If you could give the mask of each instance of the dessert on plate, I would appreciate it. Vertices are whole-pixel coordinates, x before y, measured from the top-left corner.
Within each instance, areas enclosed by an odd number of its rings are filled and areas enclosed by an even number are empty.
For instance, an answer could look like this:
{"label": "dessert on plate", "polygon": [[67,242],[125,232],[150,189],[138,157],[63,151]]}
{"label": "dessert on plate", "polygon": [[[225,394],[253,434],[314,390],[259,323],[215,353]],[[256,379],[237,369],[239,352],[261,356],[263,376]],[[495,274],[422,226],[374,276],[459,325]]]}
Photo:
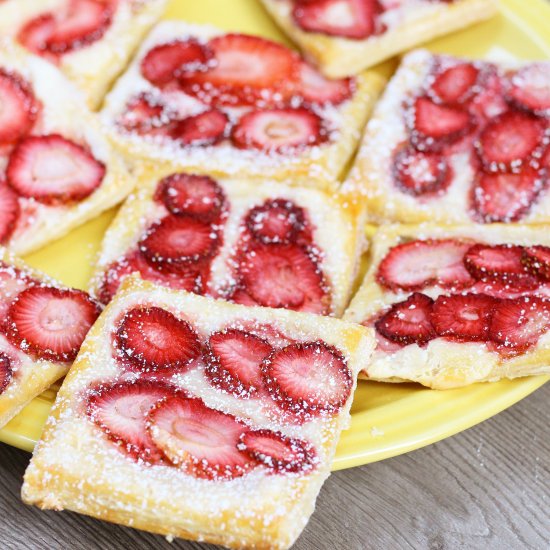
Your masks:
{"label": "dessert on plate", "polygon": [[192,25],[177,21],[166,21],[157,25],[145,40],[133,62],[108,95],[102,113],[104,121],[119,146],[129,159],[142,165],[145,161],[167,164],[175,168],[218,176],[257,177],[291,181],[300,185],[325,187],[335,183],[355,150],[366,119],[383,83],[379,74],[368,73],[352,78],[329,81],[287,47],[259,37],[239,34],[226,34],[214,27]]}
{"label": "dessert on plate", "polygon": [[74,86],[53,66],[37,57],[28,55],[11,41],[0,41],[0,243],[20,254],[28,253],[61,236],[119,202],[130,192],[134,185],[121,158],[114,152],[95,115],[89,112]]}
{"label": "dessert on plate", "polygon": [[29,267],[4,248],[0,246],[0,428],[14,416],[30,401],[67,373],[88,331],[100,313],[100,307],[86,292],[66,287],[40,272]]}
{"label": "dessert on plate", "polygon": [[133,272],[139,272],[142,278],[171,287],[247,305],[259,305],[327,315],[341,316],[348,302],[364,243],[358,220],[358,207],[350,197],[336,192],[331,194],[315,189],[291,187],[277,182],[219,178],[181,172],[162,172],[157,169],[146,177],[123,206],[105,235],[90,290],[105,304],[112,298],[124,277]]}
{"label": "dessert on plate", "polygon": [[374,235],[371,267],[345,315],[345,319],[372,327],[376,330],[377,346],[371,361],[363,373],[369,379],[390,382],[417,382],[433,388],[446,389],[478,382],[550,373],[550,234],[548,225],[523,226],[510,224],[455,226],[440,226],[433,224],[384,226]]}
{"label": "dessert on plate", "polygon": [[435,38],[468,26],[491,16],[496,12],[496,2],[492,0],[260,0],[285,33],[298,45],[306,58],[319,67],[327,77],[340,78],[355,74],[395,55]]}
{"label": "dessert on plate", "polygon": [[394,221],[412,223],[431,221],[442,223],[476,223],[507,222],[536,223],[550,221],[550,81],[550,62],[503,62],[469,61],[419,50],[407,55],[388,86],[369,123],[348,184],[364,194],[369,217],[374,222]]}
{"label": "dessert on plate", "polygon": [[23,498],[28,503],[55,510],[67,509],[152,532],[240,548],[289,548],[304,528],[314,508],[316,496],[328,474],[340,431],[347,426],[357,372],[364,367],[373,347],[372,334],[363,326],[314,315],[266,308],[250,308],[153,285],[134,276],[127,279],[90,332],[75,363],[61,389],[42,438],[25,475]]}
{"label": "dessert on plate", "polygon": [[143,37],[164,12],[168,0],[4,0],[0,5],[0,36],[10,36],[29,51],[57,65],[65,75],[73,81],[84,94],[91,108],[97,108],[111,84],[124,69]]}

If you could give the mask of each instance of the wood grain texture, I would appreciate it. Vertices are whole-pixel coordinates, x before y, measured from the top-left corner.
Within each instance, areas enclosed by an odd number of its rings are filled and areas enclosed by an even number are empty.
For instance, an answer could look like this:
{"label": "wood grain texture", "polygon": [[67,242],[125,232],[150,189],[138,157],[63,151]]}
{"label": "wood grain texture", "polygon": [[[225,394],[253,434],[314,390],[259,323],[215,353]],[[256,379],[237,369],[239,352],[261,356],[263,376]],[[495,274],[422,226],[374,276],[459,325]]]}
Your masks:
{"label": "wood grain texture", "polygon": [[[424,549],[432,550],[477,549],[489,550],[526,549],[544,550],[550,548],[550,383],[525,400],[493,418],[454,437],[415,452],[381,462],[333,474],[322,490],[315,513],[306,530],[295,546],[294,550],[363,550]],[[22,476],[30,455],[1,444],[0,449],[0,548],[12,550],[85,550],[138,549],[213,550],[212,546],[180,541],[169,543],[163,538],[69,513],[42,512],[22,504],[19,497]]]}

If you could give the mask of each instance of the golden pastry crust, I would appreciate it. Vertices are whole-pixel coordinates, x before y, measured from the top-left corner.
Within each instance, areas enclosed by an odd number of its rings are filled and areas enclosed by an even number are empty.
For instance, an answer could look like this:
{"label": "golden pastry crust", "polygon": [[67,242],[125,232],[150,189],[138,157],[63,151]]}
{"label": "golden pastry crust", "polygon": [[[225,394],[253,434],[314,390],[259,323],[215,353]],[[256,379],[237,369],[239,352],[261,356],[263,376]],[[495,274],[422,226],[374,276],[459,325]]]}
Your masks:
{"label": "golden pastry crust", "polygon": [[[117,0],[117,9],[111,25],[102,38],[85,47],[63,55],[59,64],[61,71],[74,82],[84,95],[90,108],[97,109],[109,87],[126,66],[145,35],[164,13],[168,0]],[[8,0],[0,6],[0,35],[14,37],[28,21],[44,13],[59,11],[66,4],[68,0]]]}
{"label": "golden pastry crust", "polygon": [[[213,262],[211,277],[207,291],[214,296],[222,296],[228,289],[228,281],[232,279],[232,254],[239,241],[246,214],[252,209],[270,199],[290,200],[296,205],[304,209],[308,223],[313,229],[312,244],[321,251],[320,267],[330,288],[331,304],[330,314],[340,318],[349,302],[353,282],[357,274],[360,256],[366,245],[359,223],[359,207],[351,198],[336,191],[330,194],[320,190],[291,187],[277,182],[219,178],[217,180],[227,199],[227,217],[223,223],[222,247]],[[91,280],[90,293],[99,295],[104,273],[111,264],[136,247],[138,241],[152,222],[167,214],[166,209],[153,198],[159,182],[174,172],[156,169],[142,173],[137,191],[132,194],[121,208],[104,237],[95,272]]]}
{"label": "golden pastry crust", "polygon": [[428,1],[419,1],[409,7],[409,12],[398,6],[387,31],[363,40],[356,40],[303,31],[292,19],[292,0],[261,0],[268,11],[283,30],[300,48],[306,57],[319,67],[328,77],[339,78],[356,74],[393,56],[440,36],[447,34],[488,18],[496,13],[496,3],[492,0],[458,0],[451,4],[445,3],[436,4]]}
{"label": "golden pastry crust", "polygon": [[205,40],[224,33],[214,27],[193,25],[177,21],[164,21],[155,27],[146,39],[132,63],[107,97],[102,112],[103,119],[118,146],[130,162],[142,164],[148,162],[156,166],[163,164],[174,170],[182,169],[198,173],[206,173],[214,176],[249,177],[263,177],[305,186],[335,188],[337,178],[341,176],[356,147],[366,121],[385,82],[381,76],[373,72],[364,73],[357,77],[356,90],[352,98],[335,107],[326,106],[322,110],[323,117],[335,124],[336,131],[331,132],[331,140],[327,143],[312,147],[291,156],[282,154],[267,154],[252,150],[240,150],[225,142],[215,146],[183,148],[143,136],[135,136],[121,130],[115,122],[123,111],[129,99],[142,92],[158,93],[153,86],[142,77],[140,71],[141,60],[152,47],[178,38],[183,39],[193,36]]}
{"label": "golden pastry crust", "polygon": [[[206,334],[232,323],[266,323],[278,330],[302,340],[322,339],[342,351],[354,376],[362,368],[372,349],[372,334],[363,327],[332,319],[280,310],[243,307],[166,289],[131,276],[91,330],[71,371],[60,391],[52,414],[26,473],[22,492],[25,502],[49,509],[68,509],[106,520],[166,535],[222,544],[232,548],[289,548],[300,534],[313,510],[316,496],[327,476],[340,431],[348,425],[351,396],[338,415],[313,420],[299,427],[283,425],[280,429],[313,442],[320,459],[319,465],[306,475],[267,475],[259,467],[243,477],[223,482],[195,478],[171,467],[160,465],[148,467],[128,459],[82,414],[81,394],[90,385],[113,377],[118,370],[110,351],[111,329],[123,311],[136,304],[154,304],[189,320],[198,331]],[[257,406],[212,390],[201,392],[196,385],[194,390],[209,406],[251,419],[257,427],[266,424]]]}
{"label": "golden pastry crust", "polygon": [[[470,212],[471,186],[474,174],[468,151],[460,151],[450,157],[453,171],[453,178],[448,188],[441,195],[430,197],[416,197],[398,190],[393,179],[393,156],[399,145],[407,140],[408,132],[403,114],[403,101],[422,88],[434,61],[434,55],[426,50],[416,50],[406,55],[377,105],[368,124],[354,164],[344,185],[363,195],[369,221],[379,224],[390,223],[411,223],[434,222],[446,224],[461,224],[474,223]],[[521,223],[550,223],[550,193],[543,190],[529,210],[521,219]],[[522,63],[508,61],[496,64],[505,68],[518,68]]]}
{"label": "golden pastry crust", "polygon": [[[422,347],[415,344],[406,346],[390,354],[375,349],[372,360],[362,375],[368,379],[387,382],[416,382],[435,389],[448,389],[480,382],[496,381],[502,379],[550,373],[550,332],[546,332],[539,340],[536,346],[516,357],[504,358],[498,352],[489,350],[484,343],[459,343],[437,338]],[[393,246],[413,239],[470,239],[475,242],[494,244],[542,245],[550,246],[550,225],[526,226],[505,224],[458,226],[441,226],[434,224],[415,225],[391,225],[379,229],[372,238],[371,263],[361,286],[344,315],[344,319],[360,323],[367,321],[389,305],[406,299],[411,293],[403,291],[392,292],[381,287],[375,280],[379,264]],[[445,291],[438,287],[432,286],[421,291],[434,299]]]}
{"label": "golden pastry crust", "polygon": [[[30,133],[35,135],[57,134],[88,146],[94,157],[105,165],[106,171],[103,181],[93,193],[83,200],[57,206],[42,204],[34,200],[19,197],[20,214],[16,226],[7,246],[17,254],[27,254],[66,234],[76,227],[95,217],[124,199],[134,187],[134,180],[129,174],[122,158],[115,153],[111,144],[103,132],[96,115],[88,111],[81,98],[70,82],[53,66],[37,57],[29,55],[13,43],[8,41],[0,41],[0,67],[16,72],[28,81],[32,86],[34,94],[42,105],[41,114]],[[0,174],[4,169],[4,159],[0,155]]]}

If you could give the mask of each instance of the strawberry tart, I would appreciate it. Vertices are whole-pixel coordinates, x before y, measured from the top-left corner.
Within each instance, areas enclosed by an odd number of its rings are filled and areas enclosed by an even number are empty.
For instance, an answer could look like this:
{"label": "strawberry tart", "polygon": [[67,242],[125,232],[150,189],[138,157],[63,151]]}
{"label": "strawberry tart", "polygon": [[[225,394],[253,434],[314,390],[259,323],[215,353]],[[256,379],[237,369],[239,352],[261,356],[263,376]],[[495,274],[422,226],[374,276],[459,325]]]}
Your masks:
{"label": "strawberry tart", "polygon": [[248,305],[259,305],[327,315],[341,316],[350,298],[351,289],[363,244],[357,218],[357,209],[349,198],[338,193],[330,194],[314,189],[289,187],[280,183],[232,180],[179,172],[160,175],[158,171],[127,200],[105,236],[95,275],[92,280],[92,292],[105,304],[112,298],[124,277],[133,272],[139,272],[142,278],[167,286]]}
{"label": "strawberry tart", "polygon": [[439,226],[427,224],[414,226],[388,226],[379,230],[374,237],[373,261],[361,287],[346,313],[345,318],[375,328],[378,343],[372,360],[364,372],[369,379],[391,382],[413,381],[437,389],[452,388],[478,382],[550,373],[550,226],[526,226],[495,224],[488,226]]}
{"label": "strawberry tart", "polygon": [[100,313],[100,306],[83,291],[64,287],[44,274],[30,268],[5,249],[0,247],[0,426],[1,428],[30,401],[67,373],[88,331]]}
{"label": "strawberry tart", "polygon": [[407,55],[386,90],[367,128],[363,143],[347,183],[364,193],[371,221],[384,223],[390,221],[413,223],[428,221],[443,223],[466,223],[517,222],[528,223],[550,222],[550,62],[505,62],[469,61],[418,50]]}
{"label": "strawberry tart", "polygon": [[146,161],[216,176],[263,177],[289,181],[304,186],[334,186],[354,151],[369,112],[382,86],[382,78],[373,73],[330,82],[286,46],[258,37],[239,34],[225,34],[212,27],[191,25],[177,21],[165,21],[155,27],[143,44],[133,62],[108,95],[102,112],[104,121],[123,152],[140,165]]}
{"label": "strawberry tart", "polygon": [[133,189],[133,183],[122,160],[114,152],[95,115],[89,112],[77,91],[55,67],[37,57],[28,55],[12,42],[0,42],[0,243],[21,254],[30,252],[61,236],[119,202]]}
{"label": "strawberry tart", "polygon": [[163,13],[168,0],[6,0],[0,3],[0,36],[10,36],[29,51],[57,65],[78,87],[84,94],[91,108],[97,108],[112,82],[125,67],[143,37]]}
{"label": "strawberry tart", "polygon": [[260,0],[277,23],[301,49],[306,57],[319,67],[321,71],[329,77],[340,78],[352,75],[420,44],[491,17],[496,11],[496,0]]}
{"label": "strawberry tart", "polygon": [[357,374],[367,363],[374,342],[367,328],[335,319],[282,310],[250,308],[153,285],[134,277],[128,278],[90,332],[75,363],[61,389],[42,438],[25,475],[23,499],[46,509],[67,509],[152,532],[238,548],[289,548],[304,528],[314,508],[316,496],[328,474],[341,429],[346,428]]}

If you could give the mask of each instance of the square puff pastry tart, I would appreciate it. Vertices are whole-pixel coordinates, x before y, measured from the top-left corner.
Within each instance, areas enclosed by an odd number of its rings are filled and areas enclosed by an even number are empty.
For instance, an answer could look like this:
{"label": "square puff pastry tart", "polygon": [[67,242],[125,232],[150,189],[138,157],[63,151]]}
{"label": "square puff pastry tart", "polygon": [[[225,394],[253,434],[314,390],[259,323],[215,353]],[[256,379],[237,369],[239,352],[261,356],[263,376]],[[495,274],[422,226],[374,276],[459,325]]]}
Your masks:
{"label": "square puff pastry tart", "polygon": [[329,78],[339,78],[356,74],[389,58],[437,37],[444,35],[490,17],[496,12],[496,4],[494,0],[380,0],[320,0],[307,2],[303,0],[261,0],[267,10],[287,35],[299,46],[306,58],[312,61]]}
{"label": "square puff pastry tart", "polygon": [[191,25],[178,21],[164,21],[155,27],[142,45],[131,65],[108,95],[102,112],[104,120],[123,152],[136,162],[163,163],[181,169],[218,176],[261,177],[295,182],[303,186],[333,186],[355,150],[368,115],[385,81],[377,73],[366,73],[352,79],[329,81],[286,46],[258,37],[238,34],[225,34],[214,27]]}
{"label": "square puff pastry tart", "polygon": [[29,55],[11,41],[0,41],[0,102],[7,106],[0,114],[0,208],[3,214],[0,218],[0,241],[18,254],[26,254],[63,235],[121,201],[132,190],[134,183],[127,172],[124,161],[115,153],[96,116],[87,109],[80,95],[71,83],[52,65],[35,56]]}
{"label": "square puff pastry tart", "polygon": [[329,194],[315,189],[291,187],[277,182],[214,178],[180,172],[163,172],[158,170],[142,177],[142,184],[123,206],[104,237],[91,290],[105,304],[113,297],[124,276],[136,271],[145,279],[172,287],[248,305],[278,307],[340,317],[348,303],[364,243],[358,220],[358,207],[351,198],[337,192]]}
{"label": "square puff pastry tart", "polygon": [[496,224],[485,226],[439,226],[432,224],[389,226],[380,229],[373,238],[372,262],[363,282],[345,315],[345,319],[375,327],[378,344],[371,361],[363,373],[369,379],[390,382],[417,382],[436,389],[452,388],[479,382],[550,373],[550,225],[527,226]]}
{"label": "square puff pastry tart", "polygon": [[[164,535],[221,544],[233,548],[289,548],[306,525],[322,483],[327,477],[341,430],[348,427],[352,397],[358,371],[364,367],[374,346],[371,332],[364,327],[334,319],[290,311],[245,307],[160,287],[133,277],[127,278],[115,299],[109,304],[89,334],[74,365],[59,392],[53,411],[26,473],[22,492],[25,502],[49,509],[66,509]],[[150,346],[148,338],[154,338],[163,348]]]}
{"label": "square puff pastry tart", "polygon": [[406,55],[378,104],[368,125],[355,164],[346,183],[364,193],[370,220],[377,223],[397,222],[416,223],[431,221],[442,223],[475,223],[510,222],[533,223],[550,222],[550,154],[548,122],[550,115],[550,62],[488,61],[470,61],[418,50]]}
{"label": "square puff pastry tart", "polygon": [[144,36],[164,12],[168,0],[7,0],[0,4],[0,36],[10,36],[33,53],[39,55],[57,65],[61,70],[84,94],[90,107],[94,109],[98,108],[110,85],[125,67]]}
{"label": "square puff pastry tart", "polygon": [[28,266],[4,248],[0,246],[0,316],[2,320],[0,330],[0,428],[13,417],[28,403],[66,373],[75,357],[86,334],[100,312],[99,306],[83,291],[65,287],[44,274]]}

